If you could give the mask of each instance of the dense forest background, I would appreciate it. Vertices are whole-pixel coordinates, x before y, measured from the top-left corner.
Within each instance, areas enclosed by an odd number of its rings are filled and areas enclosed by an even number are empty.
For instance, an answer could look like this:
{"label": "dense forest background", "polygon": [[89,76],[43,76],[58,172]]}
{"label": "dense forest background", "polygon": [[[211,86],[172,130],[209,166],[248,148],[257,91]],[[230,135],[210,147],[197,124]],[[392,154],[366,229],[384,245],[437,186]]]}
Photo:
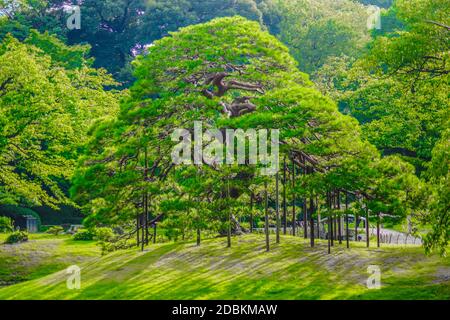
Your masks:
{"label": "dense forest background", "polygon": [[[145,120],[160,128],[167,130],[151,112],[138,114],[135,104],[150,100],[171,109],[167,99],[175,80],[161,76],[162,70],[173,70],[173,77],[179,80],[186,76],[177,73],[182,66],[159,63],[167,57],[183,62],[184,55],[170,51],[171,44],[160,40],[182,27],[206,23],[215,18],[240,16],[258,23],[260,30],[239,20],[222,24],[231,31],[214,40],[218,50],[240,44],[233,39],[237,34],[270,33],[276,40],[262,38],[251,45],[276,46],[281,53],[266,53],[269,58],[280,62],[286,75],[281,76],[273,65],[264,65],[267,76],[316,90],[336,102],[340,115],[331,112],[316,133],[333,132],[332,119],[337,119],[343,135],[335,138],[336,150],[324,144],[308,150],[349,170],[361,170],[357,176],[321,174],[303,185],[306,195],[298,191],[298,197],[316,197],[319,190],[348,187],[350,182],[361,185],[349,188],[366,189],[373,211],[387,211],[402,218],[413,217],[414,223],[430,225],[426,245],[428,249],[445,252],[450,231],[449,212],[449,105],[450,3],[445,0],[336,0],[88,0],[82,1],[0,0],[0,166],[0,204],[39,207],[44,213],[64,205],[65,211],[76,211],[82,206],[92,223],[120,224],[129,221],[142,207],[129,199],[142,199],[140,192],[155,194],[154,217],[160,210],[178,212],[180,207],[194,207],[200,184],[206,194],[221,178],[212,178],[210,171],[204,174],[205,181],[193,181],[185,186],[181,180],[189,181],[192,172],[179,172],[170,179],[170,192],[149,177],[143,186],[133,174],[141,174],[138,167],[148,165],[148,159],[143,160],[143,144],[151,142],[152,134],[144,133],[145,139],[139,142],[119,136],[125,132],[140,132],[136,127],[147,128]],[[212,229],[203,222],[211,218],[198,212],[186,218],[176,214],[166,220],[166,228],[176,229],[188,219],[193,230]],[[203,45],[208,40],[196,42],[195,36],[207,38],[207,30],[192,30],[192,38],[183,34],[171,36],[182,46]],[[81,29],[69,30],[66,25],[69,5],[81,5]],[[381,6],[381,29],[368,30],[367,23],[370,12],[368,5]],[[262,192],[263,180],[258,181],[259,187],[250,187],[247,182],[236,183],[236,188],[251,190],[252,198]],[[122,169],[128,174],[107,176],[98,163]],[[317,107],[317,113],[332,107],[315,95],[310,108]],[[267,105],[280,103],[279,91],[258,101]],[[287,95],[303,99],[305,92],[293,85]],[[224,203],[217,202],[204,212],[219,210]],[[167,177],[167,171],[153,171],[155,178]],[[275,40],[287,47],[291,60]],[[236,213],[241,206],[237,202],[249,200],[236,197]],[[376,164],[367,166],[368,159],[378,159]],[[180,202],[169,203],[163,194]],[[347,155],[344,149],[355,158],[342,160]],[[129,168],[126,161],[139,161]],[[232,24],[242,25],[242,29],[234,30]],[[357,142],[343,136],[358,136]],[[134,148],[138,155],[131,156],[129,150]],[[150,165],[157,162],[150,153]],[[125,185],[134,187],[121,193]],[[257,79],[252,73],[246,80]],[[250,49],[245,54],[257,54]],[[259,74],[262,82],[269,81]],[[207,105],[212,102],[197,100]]]}

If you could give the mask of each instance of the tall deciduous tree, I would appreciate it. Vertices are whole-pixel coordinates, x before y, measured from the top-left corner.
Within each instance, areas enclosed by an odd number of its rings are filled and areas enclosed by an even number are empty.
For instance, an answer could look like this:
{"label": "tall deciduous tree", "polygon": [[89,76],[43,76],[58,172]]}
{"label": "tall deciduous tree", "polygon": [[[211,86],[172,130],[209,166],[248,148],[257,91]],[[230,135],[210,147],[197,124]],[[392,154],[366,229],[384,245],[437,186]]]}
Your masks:
{"label": "tall deciduous tree", "polygon": [[69,48],[53,37],[34,33],[23,43],[10,36],[6,37],[0,46],[0,203],[14,203],[21,202],[31,205],[49,205],[54,207],[69,201],[60,187],[62,182],[70,178],[76,161],[79,148],[85,143],[88,129],[95,119],[107,116],[113,116],[117,110],[116,93],[103,91],[103,86],[115,83],[104,71],[92,69],[88,61],[82,59],[86,48],[80,47]]}

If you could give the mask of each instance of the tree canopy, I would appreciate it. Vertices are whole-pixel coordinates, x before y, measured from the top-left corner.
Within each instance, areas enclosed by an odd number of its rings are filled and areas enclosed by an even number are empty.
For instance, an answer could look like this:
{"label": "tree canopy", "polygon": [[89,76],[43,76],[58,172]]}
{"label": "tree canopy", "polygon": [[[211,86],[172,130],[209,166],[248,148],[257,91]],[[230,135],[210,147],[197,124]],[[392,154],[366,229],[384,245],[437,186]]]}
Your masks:
{"label": "tree canopy", "polygon": [[6,37],[0,47],[0,153],[0,204],[22,202],[32,205],[46,204],[52,206],[68,202],[67,196],[61,189],[61,185],[70,178],[77,158],[78,150],[85,141],[88,127],[92,124],[94,119],[114,115],[117,101],[114,92],[103,91],[103,86],[115,84],[105,71],[92,69],[89,62],[83,59],[85,47],[68,47],[55,38],[34,32],[22,43],[10,36]]}

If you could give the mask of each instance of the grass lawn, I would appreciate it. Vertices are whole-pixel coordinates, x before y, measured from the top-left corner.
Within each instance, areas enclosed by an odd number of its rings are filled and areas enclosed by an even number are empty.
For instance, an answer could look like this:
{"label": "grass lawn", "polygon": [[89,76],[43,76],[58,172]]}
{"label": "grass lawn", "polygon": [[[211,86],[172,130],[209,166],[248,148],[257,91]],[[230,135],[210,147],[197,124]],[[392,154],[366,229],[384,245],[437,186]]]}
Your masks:
{"label": "grass lawn", "polygon": [[[347,250],[344,244],[334,247],[331,255],[327,254],[326,242],[320,241],[313,249],[305,239],[282,236],[280,245],[272,244],[271,252],[265,252],[264,235],[248,235],[234,238],[232,248],[226,248],[226,238],[205,240],[199,248],[190,242],[170,243],[151,245],[144,253],[134,249],[117,252],[101,257],[93,243],[74,242],[67,239],[41,239],[31,243],[18,245],[17,248],[31,246],[40,251],[48,241],[59,241],[54,250],[28,273],[28,277],[33,280],[1,288],[0,299],[450,299],[450,259],[436,256],[425,257],[422,247],[385,245],[381,249],[375,248],[366,249],[363,243],[352,243],[353,248]],[[76,262],[78,256],[81,268],[81,290],[68,290],[66,286],[67,275],[65,270],[40,277],[57,266],[61,269]],[[366,286],[368,265],[378,265],[381,270],[382,289],[369,291]],[[15,259],[28,261],[32,250],[21,254]],[[3,264],[5,252],[4,245],[0,246],[0,258]],[[10,272],[15,272],[15,268],[7,263]],[[42,266],[46,272],[40,271]],[[13,258],[8,252],[7,257]]]}
{"label": "grass lawn", "polygon": [[38,278],[61,270],[73,264],[82,263],[93,259],[99,256],[100,251],[93,241],[87,242],[74,241],[67,235],[56,236],[47,234],[31,234],[28,242],[20,244],[10,245],[3,244],[6,238],[6,234],[0,234],[0,288],[3,286]]}

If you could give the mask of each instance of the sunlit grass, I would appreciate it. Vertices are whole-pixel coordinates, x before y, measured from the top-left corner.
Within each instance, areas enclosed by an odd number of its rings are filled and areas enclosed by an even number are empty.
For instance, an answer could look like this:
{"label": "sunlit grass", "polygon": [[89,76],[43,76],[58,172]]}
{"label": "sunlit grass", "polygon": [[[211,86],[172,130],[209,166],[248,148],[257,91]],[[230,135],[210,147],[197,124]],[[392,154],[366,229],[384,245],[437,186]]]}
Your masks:
{"label": "sunlit grass", "polygon": [[[265,252],[264,235],[247,235],[233,238],[232,248],[226,248],[226,238],[205,240],[199,248],[192,242],[169,243],[152,245],[144,252],[133,249],[113,253],[103,257],[98,256],[81,264],[81,290],[68,290],[66,286],[67,275],[64,270],[48,276],[0,289],[0,299],[411,299],[450,299],[450,289],[448,277],[450,266],[449,259],[436,256],[425,257],[422,247],[385,245],[380,249],[375,247],[365,248],[365,243],[352,243],[352,249],[346,249],[344,243],[333,248],[331,256],[327,254],[327,242],[319,241],[314,249],[309,247],[309,240],[283,235],[279,245],[272,243],[271,252]],[[366,286],[368,265],[379,265],[382,273],[382,289],[369,291]],[[75,252],[84,251],[82,245],[74,244],[65,239],[62,244],[68,251],[73,245]],[[85,250],[94,253],[93,244],[86,244]]]}

